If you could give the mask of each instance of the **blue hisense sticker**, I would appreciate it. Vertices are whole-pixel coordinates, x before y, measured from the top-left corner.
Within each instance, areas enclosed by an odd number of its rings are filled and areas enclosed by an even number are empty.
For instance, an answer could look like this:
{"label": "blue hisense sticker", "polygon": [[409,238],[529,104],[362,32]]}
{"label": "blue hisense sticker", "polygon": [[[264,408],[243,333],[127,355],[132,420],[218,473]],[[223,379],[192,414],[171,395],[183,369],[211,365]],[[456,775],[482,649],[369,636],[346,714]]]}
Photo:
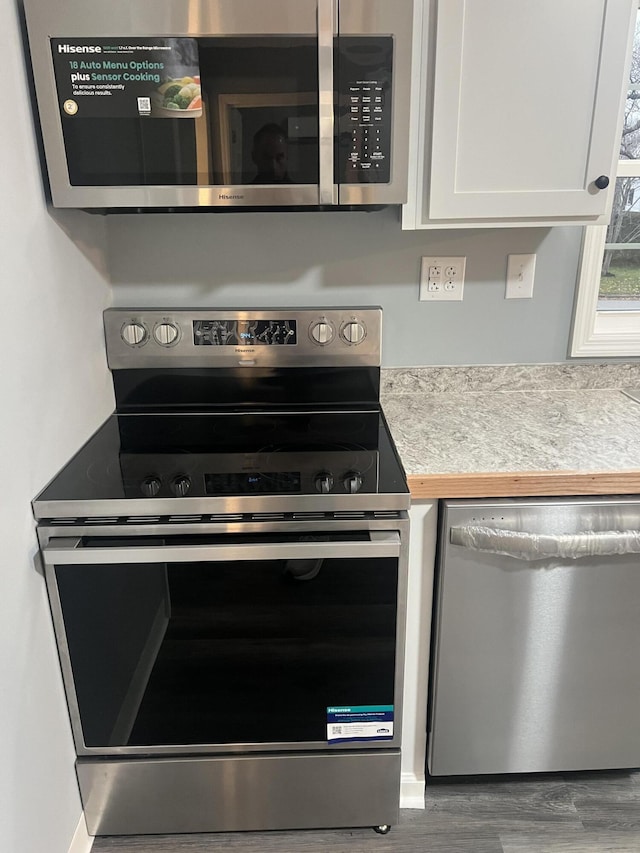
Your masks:
{"label": "blue hisense sticker", "polygon": [[393,739],[393,731],[394,705],[366,705],[364,706],[327,706],[327,739],[328,743],[374,741],[388,741]]}

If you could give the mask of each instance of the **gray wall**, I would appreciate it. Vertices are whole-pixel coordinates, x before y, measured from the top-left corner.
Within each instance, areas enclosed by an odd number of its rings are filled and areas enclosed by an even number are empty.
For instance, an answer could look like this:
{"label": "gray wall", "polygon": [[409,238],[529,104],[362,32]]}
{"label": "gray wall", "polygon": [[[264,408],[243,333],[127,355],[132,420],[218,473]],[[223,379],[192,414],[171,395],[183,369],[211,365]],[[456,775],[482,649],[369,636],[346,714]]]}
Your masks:
{"label": "gray wall", "polygon": [[[0,466],[3,488],[0,518],[0,614],[0,852],[11,853],[67,853],[77,825],[82,839],[81,806],[74,769],[75,757],[44,580],[40,569],[31,500],[113,408],[113,397],[101,337],[101,312],[110,302],[105,263],[106,228],[101,220],[73,211],[51,217],[46,208],[28,98],[17,96],[0,121],[0,245],[2,261],[0,269],[5,320],[1,342],[0,393]],[[1,3],[0,8],[3,72],[24,94],[26,78],[14,3]]]}
{"label": "gray wall", "polygon": [[[576,227],[402,232],[395,207],[375,212],[175,214],[109,216],[109,262],[115,305],[240,307],[357,305],[380,304],[384,309],[384,365],[388,367],[439,364],[539,363],[565,361],[567,354],[582,229]],[[463,303],[419,303],[418,282],[421,255],[467,255],[466,277]],[[507,254],[537,252],[534,298],[529,300],[504,300]]]}

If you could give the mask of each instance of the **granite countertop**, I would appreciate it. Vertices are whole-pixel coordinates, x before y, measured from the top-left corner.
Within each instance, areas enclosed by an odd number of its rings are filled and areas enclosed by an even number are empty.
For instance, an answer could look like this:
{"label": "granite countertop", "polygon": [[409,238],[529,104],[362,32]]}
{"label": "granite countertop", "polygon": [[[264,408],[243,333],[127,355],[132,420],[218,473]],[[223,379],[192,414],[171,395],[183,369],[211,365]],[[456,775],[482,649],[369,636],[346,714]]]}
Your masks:
{"label": "granite countertop", "polygon": [[640,494],[640,404],[627,396],[621,388],[640,388],[640,363],[612,365],[559,365],[399,369],[383,371],[381,396],[385,413],[408,477],[413,498],[502,496],[560,494]]}

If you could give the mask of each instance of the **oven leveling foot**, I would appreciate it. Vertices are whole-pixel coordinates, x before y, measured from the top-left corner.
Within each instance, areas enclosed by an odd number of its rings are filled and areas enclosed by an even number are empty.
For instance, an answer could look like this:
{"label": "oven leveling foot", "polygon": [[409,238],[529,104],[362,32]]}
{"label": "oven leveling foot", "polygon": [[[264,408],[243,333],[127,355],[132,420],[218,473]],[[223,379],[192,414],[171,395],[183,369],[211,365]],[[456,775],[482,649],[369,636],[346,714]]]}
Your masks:
{"label": "oven leveling foot", "polygon": [[383,835],[388,834],[391,828],[391,826],[386,824],[381,824],[383,825],[374,826],[373,829],[376,833]]}

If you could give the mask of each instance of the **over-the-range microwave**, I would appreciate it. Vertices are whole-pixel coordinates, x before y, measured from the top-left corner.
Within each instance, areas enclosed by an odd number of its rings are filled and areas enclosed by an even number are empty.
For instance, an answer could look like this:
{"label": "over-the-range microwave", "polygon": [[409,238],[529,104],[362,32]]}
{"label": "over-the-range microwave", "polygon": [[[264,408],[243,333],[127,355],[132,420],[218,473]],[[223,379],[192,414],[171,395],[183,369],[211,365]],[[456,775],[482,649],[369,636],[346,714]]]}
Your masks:
{"label": "over-the-range microwave", "polygon": [[24,0],[29,48],[53,206],[102,212],[125,211],[376,206],[406,202],[413,0]]}

